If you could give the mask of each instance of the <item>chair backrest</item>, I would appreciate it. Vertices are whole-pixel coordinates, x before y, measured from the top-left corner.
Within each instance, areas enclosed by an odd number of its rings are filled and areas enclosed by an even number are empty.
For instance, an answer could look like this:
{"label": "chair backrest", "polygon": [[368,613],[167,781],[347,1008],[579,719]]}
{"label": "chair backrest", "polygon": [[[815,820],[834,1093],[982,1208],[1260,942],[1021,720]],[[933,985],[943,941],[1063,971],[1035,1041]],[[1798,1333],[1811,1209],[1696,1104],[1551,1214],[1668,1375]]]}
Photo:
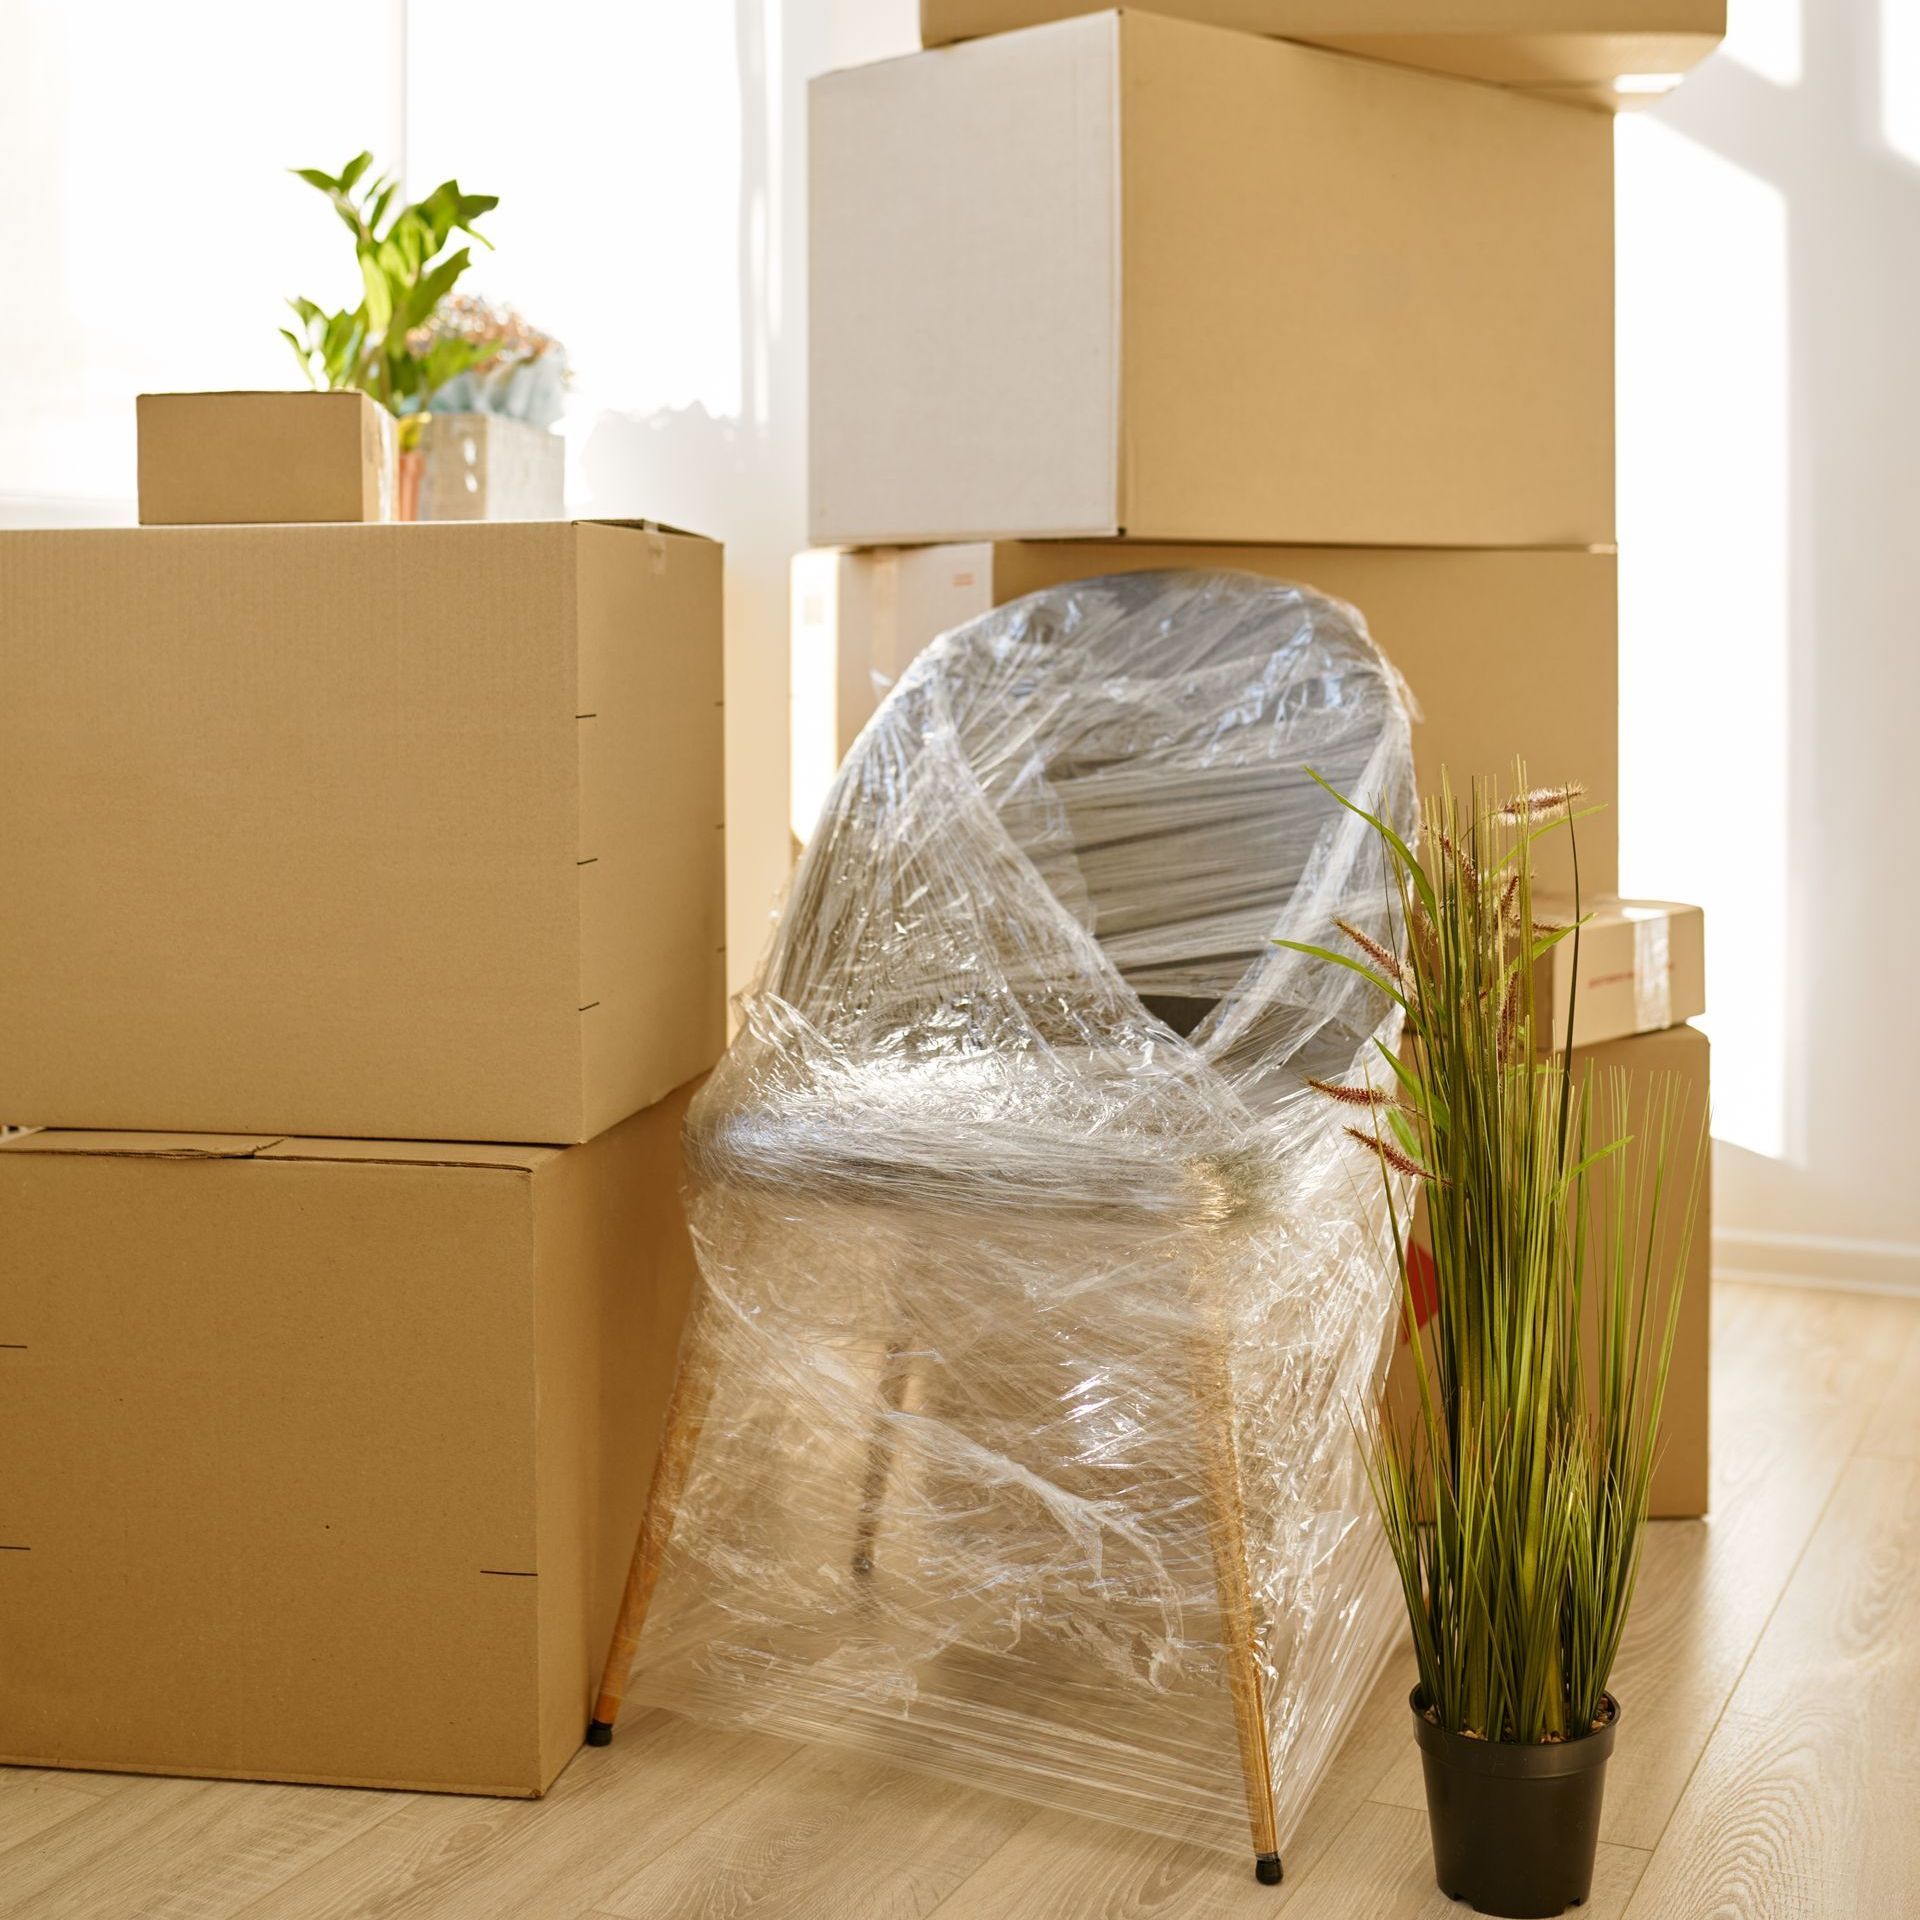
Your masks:
{"label": "chair backrest", "polygon": [[[827,803],[787,920],[819,911],[831,890],[860,882],[847,862],[866,849],[895,867],[895,901],[913,897],[902,870],[917,866],[931,886],[943,854],[978,867],[982,807],[1067,917],[1084,929],[1140,1004],[1183,1035],[1197,1031],[1230,996],[1291,963],[1271,946],[1277,933],[1324,939],[1330,903],[1346,903],[1379,868],[1372,839],[1308,771],[1365,805],[1405,820],[1412,803],[1410,736],[1404,692],[1354,610],[1301,586],[1236,572],[1161,571],[1104,576],[1027,596],[942,637],[915,661],[854,748]],[[983,866],[959,882],[937,875],[949,917],[1005,879]],[[943,837],[940,807],[957,822]],[[942,963],[964,973],[964,955]]]}

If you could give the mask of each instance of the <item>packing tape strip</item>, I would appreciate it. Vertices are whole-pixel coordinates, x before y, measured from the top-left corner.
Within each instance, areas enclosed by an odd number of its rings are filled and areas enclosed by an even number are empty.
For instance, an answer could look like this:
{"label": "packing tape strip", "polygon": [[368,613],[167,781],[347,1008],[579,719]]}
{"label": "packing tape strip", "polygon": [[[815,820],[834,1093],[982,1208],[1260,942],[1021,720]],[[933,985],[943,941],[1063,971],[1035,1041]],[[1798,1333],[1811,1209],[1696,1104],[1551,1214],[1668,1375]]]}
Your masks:
{"label": "packing tape strip", "polygon": [[1659,1031],[1673,1025],[1671,981],[1670,920],[1663,913],[1636,921],[1634,931],[1635,958],[1634,977],[1635,1008],[1637,1031],[1645,1032]]}

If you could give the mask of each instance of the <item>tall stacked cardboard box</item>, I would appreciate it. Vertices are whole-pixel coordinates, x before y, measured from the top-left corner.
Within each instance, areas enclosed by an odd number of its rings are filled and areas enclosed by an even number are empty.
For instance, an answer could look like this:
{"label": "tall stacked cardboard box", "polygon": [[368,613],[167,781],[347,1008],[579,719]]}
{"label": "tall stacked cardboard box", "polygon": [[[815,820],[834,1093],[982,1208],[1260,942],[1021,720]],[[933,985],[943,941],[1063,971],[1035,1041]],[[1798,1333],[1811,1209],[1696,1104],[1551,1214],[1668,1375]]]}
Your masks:
{"label": "tall stacked cardboard box", "polygon": [[694,1266],[678,1195],[680,1116],[723,1043],[720,549],[653,524],[388,525],[156,524],[130,530],[0,534],[0,751],[10,795],[0,874],[0,1112],[39,1127],[0,1146],[0,1761],[538,1795],[580,1742],[644,1495]]}
{"label": "tall stacked cardboard box", "polygon": [[[935,635],[1022,594],[1105,572],[1178,566],[1227,567],[1301,581],[1356,605],[1414,692],[1418,777],[1506,776],[1519,753],[1536,782],[1582,781],[1601,812],[1581,825],[1578,878],[1587,901],[1618,890],[1618,647],[1614,504],[1612,119],[1597,106],[1656,90],[1709,49],[1725,26],[1714,0],[1339,0],[1173,0],[1151,13],[1053,0],[922,0],[924,52],[817,80],[811,99],[810,536],[793,572],[793,828],[804,840],[835,766],[887,682]],[[1649,943],[1625,1014],[1580,1049],[1592,1059],[1683,1070],[1704,1123],[1707,1055],[1667,952]],[[1673,1385],[1659,1512],[1697,1514],[1706,1507],[1704,1227]],[[1563,836],[1540,843],[1542,884],[1569,890],[1573,867]]]}

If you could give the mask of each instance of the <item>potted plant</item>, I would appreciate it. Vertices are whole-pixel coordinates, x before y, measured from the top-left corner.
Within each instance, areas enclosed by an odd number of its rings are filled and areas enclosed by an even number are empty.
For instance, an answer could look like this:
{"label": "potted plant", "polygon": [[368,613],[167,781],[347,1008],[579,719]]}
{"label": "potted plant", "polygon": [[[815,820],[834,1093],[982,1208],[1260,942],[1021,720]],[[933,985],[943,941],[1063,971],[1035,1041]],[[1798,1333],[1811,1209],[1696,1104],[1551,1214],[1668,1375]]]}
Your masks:
{"label": "potted plant", "polygon": [[302,330],[281,329],[315,388],[363,390],[400,418],[399,519],[412,519],[418,496],[420,435],[426,407],[435,391],[474,369],[499,350],[498,342],[430,328],[435,313],[471,265],[471,248],[451,244],[459,234],[488,245],[473,223],[498,205],[497,196],[465,194],[454,179],[443,182],[421,200],[396,207],[397,182],[373,171],[372,154],[362,151],[334,176],[312,168],[294,169],[297,176],[325,195],[352,236],[363,297],[353,307],[330,311],[303,297],[289,301]]}
{"label": "potted plant", "polygon": [[1575,941],[1567,1032],[1577,991],[1579,922],[1543,926],[1534,918],[1532,846],[1543,832],[1574,831],[1576,787],[1487,798],[1478,787],[1463,806],[1448,789],[1425,805],[1419,853],[1373,815],[1397,896],[1398,952],[1342,927],[1357,951],[1305,950],[1363,973],[1405,1013],[1401,1048],[1383,1052],[1382,1085],[1318,1086],[1356,1111],[1350,1134],[1375,1157],[1387,1186],[1396,1257],[1405,1273],[1414,1204],[1425,1205],[1436,1299],[1424,1339],[1406,1293],[1416,1404],[1399,1418],[1371,1411],[1361,1426],[1368,1471],[1404,1594],[1418,1668],[1412,1726],[1423,1760],[1437,1880],[1443,1892],[1490,1915],[1546,1917],[1586,1899],[1591,1885],[1606,1770],[1622,1714],[1607,1688],[1636,1582],[1685,1257],[1701,1190],[1704,1145],[1689,1167],[1676,1164],[1685,1090],[1675,1081],[1631,1089],[1622,1075],[1596,1079],[1536,1044],[1536,971],[1557,941]]}

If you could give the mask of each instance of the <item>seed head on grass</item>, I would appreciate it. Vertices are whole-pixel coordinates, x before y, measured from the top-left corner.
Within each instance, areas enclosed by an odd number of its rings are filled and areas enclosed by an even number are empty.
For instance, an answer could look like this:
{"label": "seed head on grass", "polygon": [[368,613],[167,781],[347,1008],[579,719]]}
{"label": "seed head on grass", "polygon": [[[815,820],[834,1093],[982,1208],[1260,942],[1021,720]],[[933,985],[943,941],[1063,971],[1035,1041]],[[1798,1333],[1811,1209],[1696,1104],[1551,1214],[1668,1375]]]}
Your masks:
{"label": "seed head on grass", "polygon": [[1347,1136],[1374,1152],[1387,1166],[1404,1175],[1427,1181],[1435,1181],[1436,1177],[1391,1142],[1380,1135],[1350,1124],[1344,1130]]}
{"label": "seed head on grass", "polygon": [[1578,781],[1536,788],[1512,797],[1497,809],[1497,817],[1506,825],[1524,825],[1543,818],[1566,813],[1585,793],[1584,785]]}
{"label": "seed head on grass", "polygon": [[1343,919],[1337,919],[1334,925],[1376,965],[1384,975],[1398,985],[1405,986],[1407,978],[1406,971],[1399,956],[1363,930]]}

